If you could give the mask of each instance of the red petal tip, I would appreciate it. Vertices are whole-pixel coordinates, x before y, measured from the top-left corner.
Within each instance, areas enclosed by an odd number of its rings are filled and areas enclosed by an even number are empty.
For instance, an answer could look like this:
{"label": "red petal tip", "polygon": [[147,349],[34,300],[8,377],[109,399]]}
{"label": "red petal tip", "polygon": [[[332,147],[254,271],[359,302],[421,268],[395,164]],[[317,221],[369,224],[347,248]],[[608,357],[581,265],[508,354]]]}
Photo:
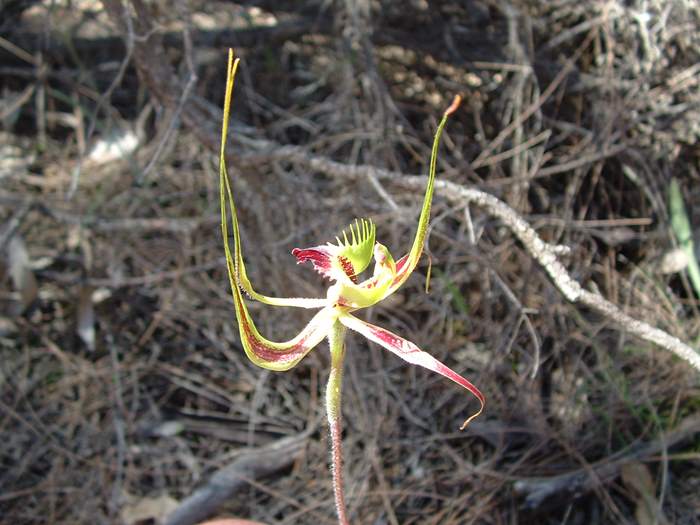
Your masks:
{"label": "red petal tip", "polygon": [[293,248],[292,253],[297,259],[297,265],[309,261],[312,263],[314,270],[325,277],[331,277],[331,254],[322,248],[309,248],[305,249]]}
{"label": "red petal tip", "polygon": [[458,93],[454,98],[450,106],[446,109],[444,114],[447,116],[453,114],[458,108],[461,103],[462,98]]}

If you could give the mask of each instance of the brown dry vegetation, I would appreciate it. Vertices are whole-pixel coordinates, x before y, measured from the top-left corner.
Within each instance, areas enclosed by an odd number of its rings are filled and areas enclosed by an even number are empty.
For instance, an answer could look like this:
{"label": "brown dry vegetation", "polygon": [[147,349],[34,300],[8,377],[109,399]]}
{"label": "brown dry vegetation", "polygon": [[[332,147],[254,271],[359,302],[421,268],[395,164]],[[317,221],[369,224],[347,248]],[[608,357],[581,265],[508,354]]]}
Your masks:
{"label": "brown dry vegetation", "polygon": [[[322,295],[323,283],[309,268],[295,266],[290,249],[330,240],[355,217],[373,217],[379,237],[395,254],[408,248],[422,194],[364,169],[353,179],[340,170],[320,169],[323,160],[424,175],[437,118],[456,92],[466,101],[447,127],[437,177],[498,196],[523,216],[547,242],[571,248],[562,260],[574,278],[632,315],[695,346],[700,335],[700,309],[683,273],[661,274],[658,263],[673,245],[665,197],[670,177],[679,178],[690,210],[700,205],[700,8],[695,0],[511,1],[249,2],[35,1],[14,0],[0,7],[0,271],[0,520],[4,523],[151,523],[236,459],[247,458],[243,484],[212,514],[239,516],[272,524],[335,523],[322,399],[329,358],[321,346],[290,373],[268,373],[248,363],[240,346],[228,288],[218,221],[217,146],[227,47],[235,47],[243,62],[234,99],[230,160],[251,279],[266,294]],[[366,316],[410,339],[476,383],[487,396],[487,411],[463,433],[457,427],[474,408],[474,400],[448,381],[405,364],[358,337],[350,341],[343,403],[348,501],[353,524],[568,523],[700,523],[700,438],[698,372],[663,349],[641,341],[591,309],[567,302],[533,258],[501,223],[477,207],[454,206],[443,194],[435,198],[429,248],[433,272],[430,294],[424,292],[427,257],[403,290]],[[291,337],[309,316],[304,312],[250,306],[262,332],[273,338]],[[129,134],[138,148],[125,146],[110,159],[93,148]],[[302,437],[276,455],[245,456],[253,449],[296,436]]]}

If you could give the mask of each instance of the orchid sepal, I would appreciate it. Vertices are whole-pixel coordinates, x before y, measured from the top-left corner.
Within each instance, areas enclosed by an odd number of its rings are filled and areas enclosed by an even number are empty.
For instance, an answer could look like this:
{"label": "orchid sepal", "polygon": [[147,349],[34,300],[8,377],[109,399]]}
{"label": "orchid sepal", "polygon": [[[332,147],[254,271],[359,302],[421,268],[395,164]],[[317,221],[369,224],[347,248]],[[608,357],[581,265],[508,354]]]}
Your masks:
{"label": "orchid sepal", "polygon": [[294,367],[314,348],[327,337],[328,332],[333,323],[336,316],[335,312],[328,308],[320,309],[296,337],[284,342],[278,342],[272,341],[262,336],[257,329],[250,316],[243,300],[240,298],[235,300],[241,341],[242,345],[247,356],[256,366],[274,371],[285,371]]}
{"label": "orchid sepal", "polygon": [[305,251],[292,252],[301,260],[312,260],[316,270],[328,277],[338,275],[337,282],[329,291],[329,298],[339,304],[357,309],[369,307],[381,301],[396,291],[406,280],[416,267],[424,246],[429,221],[436,174],[437,155],[443,130],[449,117],[455,112],[461,102],[461,97],[456,96],[449,108],[445,111],[436,131],[431,153],[428,182],[425,193],[416,233],[410,252],[395,262],[388,249],[379,243],[375,243],[373,251],[375,266],[373,276],[362,283],[358,283],[354,280],[343,279],[341,273],[331,273],[332,252],[323,252],[323,247],[316,247],[317,252]]}
{"label": "orchid sepal", "polygon": [[[220,169],[220,193],[221,225],[227,266],[231,288],[241,289],[252,298],[266,304],[276,306],[286,306],[306,308],[321,308],[326,305],[326,299],[317,298],[277,298],[258,293],[254,290],[248,277],[241,249],[242,245],[235,204],[226,166],[225,153],[229,122],[230,105],[236,71],[239,63],[239,59],[234,59],[233,51],[229,50],[227,77],[224,104],[219,165]],[[229,244],[228,219],[228,207],[231,211],[231,221],[234,247],[232,252]]]}
{"label": "orchid sepal", "polygon": [[385,329],[361,320],[345,312],[337,318],[343,325],[385,348],[405,361],[411,364],[423,367],[451,380],[471,392],[480,402],[480,409],[465,420],[460,429],[464,429],[472,420],[481,414],[485,406],[485,398],[478,388],[465,378],[426,352],[422,351],[417,345]]}
{"label": "orchid sepal", "polygon": [[[322,309],[296,337],[284,342],[274,342],[262,336],[257,329],[246,306],[242,290],[254,298],[268,304],[312,308],[323,308],[328,302],[324,299],[300,298],[273,298],[255,292],[247,276],[241,248],[241,239],[235,205],[226,167],[225,153],[231,97],[235,75],[239,61],[229,54],[220,157],[220,189],[221,225],[228,273],[242,345],[246,354],[253,363],[266,369],[282,371],[292,368],[312,349],[325,338],[335,314],[329,309]],[[229,244],[228,223],[228,207],[231,211],[231,221],[233,232],[233,252]]]}

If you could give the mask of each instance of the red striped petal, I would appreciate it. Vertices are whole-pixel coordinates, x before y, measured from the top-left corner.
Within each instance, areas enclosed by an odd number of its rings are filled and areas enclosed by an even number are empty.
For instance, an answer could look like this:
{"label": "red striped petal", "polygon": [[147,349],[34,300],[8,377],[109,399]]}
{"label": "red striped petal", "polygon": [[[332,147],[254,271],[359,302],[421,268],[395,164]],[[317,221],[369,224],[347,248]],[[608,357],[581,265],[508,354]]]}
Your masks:
{"label": "red striped petal", "polygon": [[483,412],[485,402],[485,398],[478,388],[465,378],[429,354],[423,351],[413,343],[385,329],[363,321],[346,313],[339,318],[344,325],[382,346],[407,362],[411,364],[420,366],[437,373],[451,380],[469,391],[479,400],[481,405],[478,411],[467,419],[460,428],[465,428],[468,423]]}

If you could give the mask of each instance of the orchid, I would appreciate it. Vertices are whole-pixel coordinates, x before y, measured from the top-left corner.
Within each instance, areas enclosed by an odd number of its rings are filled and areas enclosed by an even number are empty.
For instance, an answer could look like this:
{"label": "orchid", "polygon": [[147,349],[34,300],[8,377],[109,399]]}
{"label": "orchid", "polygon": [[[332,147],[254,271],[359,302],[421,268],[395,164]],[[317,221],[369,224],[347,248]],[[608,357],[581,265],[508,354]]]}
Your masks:
{"label": "orchid", "polygon": [[[325,298],[277,298],[264,295],[254,290],[248,277],[243,257],[241,237],[231,185],[226,168],[225,155],[232,90],[239,61],[229,51],[220,158],[220,181],[221,223],[228,272],[242,345],[249,359],[258,366],[275,371],[290,370],[324,339],[329,341],[331,364],[325,398],[328,423],[330,431],[333,487],[339,523],[348,524],[343,488],[341,438],[341,391],[346,329],[359,333],[409,363],[420,366],[444,376],[471,392],[480,401],[480,409],[463,423],[462,429],[484,410],[484,396],[472,383],[413,343],[387,330],[364,321],[353,315],[355,311],[373,306],[397,291],[415,269],[422,252],[428,226],[435,179],[437,154],[441,135],[449,116],[457,110],[461,99],[457,96],[444,114],[435,134],[430,161],[428,182],[413,244],[408,254],[395,261],[387,247],[375,241],[376,227],[370,219],[357,219],[332,243],[291,251],[299,263],[310,262],[315,270],[330,282]],[[269,305],[320,309],[307,325],[293,338],[284,342],[271,341],[260,334],[247,308],[243,292],[253,299]],[[369,266],[373,258],[374,264],[371,276],[362,279],[361,275]],[[233,250],[229,243],[229,221],[233,240]]]}

